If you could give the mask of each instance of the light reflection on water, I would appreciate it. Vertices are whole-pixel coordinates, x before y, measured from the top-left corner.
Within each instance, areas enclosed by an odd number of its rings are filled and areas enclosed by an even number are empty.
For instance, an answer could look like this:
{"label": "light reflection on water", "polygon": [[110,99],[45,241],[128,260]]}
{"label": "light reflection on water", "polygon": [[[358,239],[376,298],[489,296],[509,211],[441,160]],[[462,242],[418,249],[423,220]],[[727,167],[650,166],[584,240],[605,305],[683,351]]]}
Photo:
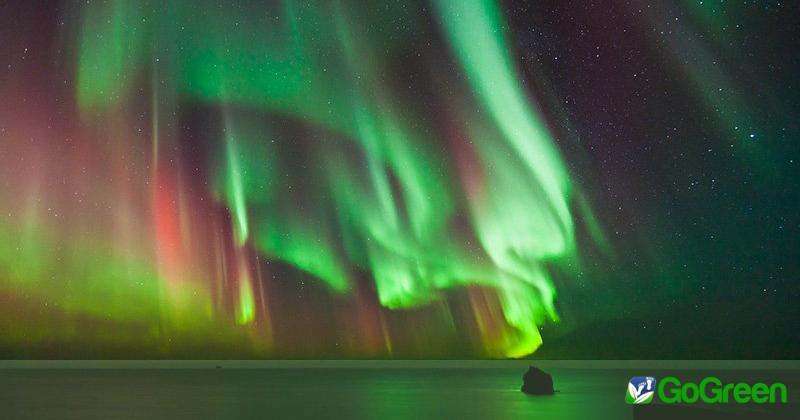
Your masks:
{"label": "light reflection on water", "polygon": [[552,370],[558,394],[550,397],[527,396],[519,391],[524,370],[516,369],[246,369],[60,370],[11,370],[0,371],[0,418],[105,419],[126,419],[130,418],[163,419],[364,418],[416,420],[449,418],[470,419],[563,419],[592,418],[631,419],[631,409],[623,401],[627,379],[624,373],[593,370]]}

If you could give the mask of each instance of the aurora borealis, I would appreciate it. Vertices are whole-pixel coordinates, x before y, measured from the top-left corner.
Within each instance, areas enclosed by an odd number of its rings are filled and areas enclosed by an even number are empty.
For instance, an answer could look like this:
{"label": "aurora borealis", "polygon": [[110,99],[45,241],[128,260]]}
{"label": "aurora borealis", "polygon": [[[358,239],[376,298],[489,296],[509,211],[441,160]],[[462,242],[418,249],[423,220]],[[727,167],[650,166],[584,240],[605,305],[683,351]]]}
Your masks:
{"label": "aurora borealis", "polygon": [[0,152],[0,347],[5,357],[252,358],[375,358],[522,357],[547,347],[547,336],[574,348],[569,357],[593,357],[573,338],[614,325],[660,328],[665,313],[682,312],[672,325],[695,325],[706,309],[723,318],[738,311],[754,311],[783,322],[796,320],[797,188],[789,183],[797,161],[797,95],[791,93],[796,57],[775,65],[779,50],[764,48],[736,66],[739,55],[767,42],[759,29],[781,14],[781,7],[715,6],[677,1],[654,6],[618,2],[585,10],[577,3],[432,0],[428,1],[92,1],[79,2],[9,3],[3,6]]}

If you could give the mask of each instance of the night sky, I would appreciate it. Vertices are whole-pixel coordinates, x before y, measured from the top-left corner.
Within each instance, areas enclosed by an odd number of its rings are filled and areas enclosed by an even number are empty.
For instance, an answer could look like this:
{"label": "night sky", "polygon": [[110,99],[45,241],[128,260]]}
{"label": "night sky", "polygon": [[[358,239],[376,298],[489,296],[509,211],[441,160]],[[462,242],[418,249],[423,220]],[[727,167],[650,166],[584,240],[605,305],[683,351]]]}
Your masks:
{"label": "night sky", "polygon": [[0,12],[0,358],[500,358],[610,359],[799,358],[800,188],[797,184],[800,129],[798,6],[778,1],[374,1],[88,1],[6,1]]}

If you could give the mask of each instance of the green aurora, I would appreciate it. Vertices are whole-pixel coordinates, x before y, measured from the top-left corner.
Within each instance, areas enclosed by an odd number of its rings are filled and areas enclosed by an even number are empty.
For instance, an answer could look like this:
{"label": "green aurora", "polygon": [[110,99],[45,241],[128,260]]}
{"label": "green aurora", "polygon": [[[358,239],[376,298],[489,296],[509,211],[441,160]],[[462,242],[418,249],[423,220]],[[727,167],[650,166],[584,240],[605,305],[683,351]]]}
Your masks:
{"label": "green aurora", "polygon": [[[443,300],[443,291],[474,285],[495,291],[502,313],[502,334],[485,331],[487,355],[516,357],[531,353],[541,344],[540,325],[558,319],[550,272],[559,261],[575,259],[572,183],[545,124],[519,83],[520,77],[509,53],[501,11],[493,1],[476,2],[438,1],[428,18],[439,20],[454,61],[433,57],[433,49],[422,50],[434,65],[453,67],[456,75],[430,74],[435,83],[456,83],[450,91],[442,85],[440,101],[451,104],[452,130],[442,130],[441,122],[415,111],[414,100],[385,79],[397,54],[407,48],[416,31],[428,30],[423,19],[404,6],[358,7],[357,2],[325,2],[315,5],[290,0],[271,4],[259,16],[250,16],[238,7],[221,7],[215,2],[96,2],[83,4],[73,12],[79,15],[75,93],[82,122],[111,137],[112,150],[115,142],[133,141],[114,137],[120,123],[143,94],[151,98],[151,157],[155,235],[155,261],[144,246],[135,270],[132,255],[97,255],[93,245],[74,244],[70,264],[59,268],[70,281],[63,297],[52,302],[66,312],[92,314],[99,307],[122,320],[146,323],[159,319],[156,337],[172,329],[219,328],[212,290],[214,274],[184,267],[194,259],[173,238],[192,235],[188,204],[163,205],[161,193],[182,195],[180,174],[163,169],[180,136],[162,123],[188,104],[219,108],[221,134],[209,135],[210,153],[202,172],[209,173],[208,194],[228,210],[237,262],[237,286],[228,284],[233,301],[234,330],[268,317],[269,307],[258,306],[247,248],[269,260],[286,263],[324,283],[333,294],[348,296],[361,272],[371,277],[380,305],[393,311],[421,307]],[[15,276],[23,286],[58,265],[46,247],[27,247],[26,272]],[[284,155],[299,134],[306,145],[302,175],[312,182],[298,182]],[[280,126],[287,118],[306,127],[293,134]],[[40,242],[49,230],[41,225],[30,236]],[[81,269],[84,258],[92,258],[93,274]],[[150,92],[135,88],[149,78]],[[455,162],[447,148],[461,150]],[[119,276],[113,265],[129,266]],[[205,315],[188,322],[196,311]]]}
{"label": "green aurora", "polygon": [[[67,23],[58,29],[59,54],[49,64],[68,97],[62,128],[70,146],[53,150],[29,140],[51,123],[51,108],[0,109],[0,115],[22,114],[8,125],[13,141],[0,156],[0,175],[9,182],[0,188],[0,257],[0,295],[5,305],[0,344],[16,355],[53,354],[53,346],[65,344],[69,355],[144,355],[148,357],[446,357],[450,354],[497,358],[530,356],[542,345],[541,330],[570,316],[559,295],[578,289],[601,300],[614,292],[602,285],[588,286],[601,271],[607,280],[617,274],[614,258],[642,243],[614,244],[605,237],[615,231],[596,218],[589,187],[593,173],[579,174],[564,159],[570,146],[553,120],[570,120],[546,90],[546,68],[532,81],[521,63],[520,45],[536,34],[516,34],[505,4],[497,0],[408,2],[339,0],[255,2],[110,0],[72,3],[59,12]],[[717,110],[711,120],[731,136],[738,136],[739,159],[758,170],[769,156],[767,146],[740,135],[760,124],[712,52],[662,34],[664,54],[673,58],[700,106]],[[683,9],[719,37],[730,23],[712,7],[692,4]],[[655,264],[656,280],[676,289],[684,286],[676,272]],[[598,318],[621,318],[622,295],[596,314]],[[654,239],[652,254],[680,262]],[[1,85],[11,99],[25,96],[9,82]],[[685,35],[692,29],[669,20],[670,30]],[[643,16],[657,23],[666,6]],[[607,257],[586,264],[586,255]],[[640,296],[633,286],[623,296]]]}

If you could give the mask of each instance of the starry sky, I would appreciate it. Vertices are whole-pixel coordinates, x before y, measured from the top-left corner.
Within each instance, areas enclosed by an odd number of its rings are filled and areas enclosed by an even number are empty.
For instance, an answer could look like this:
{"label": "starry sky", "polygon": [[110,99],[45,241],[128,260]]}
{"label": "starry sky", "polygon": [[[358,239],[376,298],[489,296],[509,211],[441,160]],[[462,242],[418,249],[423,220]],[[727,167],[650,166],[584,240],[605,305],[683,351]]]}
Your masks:
{"label": "starry sky", "polygon": [[494,358],[523,357],[565,359],[796,358],[800,355],[799,325],[800,189],[796,183],[800,111],[797,7],[781,1],[386,1],[154,1],[7,1],[0,10],[0,358]]}

